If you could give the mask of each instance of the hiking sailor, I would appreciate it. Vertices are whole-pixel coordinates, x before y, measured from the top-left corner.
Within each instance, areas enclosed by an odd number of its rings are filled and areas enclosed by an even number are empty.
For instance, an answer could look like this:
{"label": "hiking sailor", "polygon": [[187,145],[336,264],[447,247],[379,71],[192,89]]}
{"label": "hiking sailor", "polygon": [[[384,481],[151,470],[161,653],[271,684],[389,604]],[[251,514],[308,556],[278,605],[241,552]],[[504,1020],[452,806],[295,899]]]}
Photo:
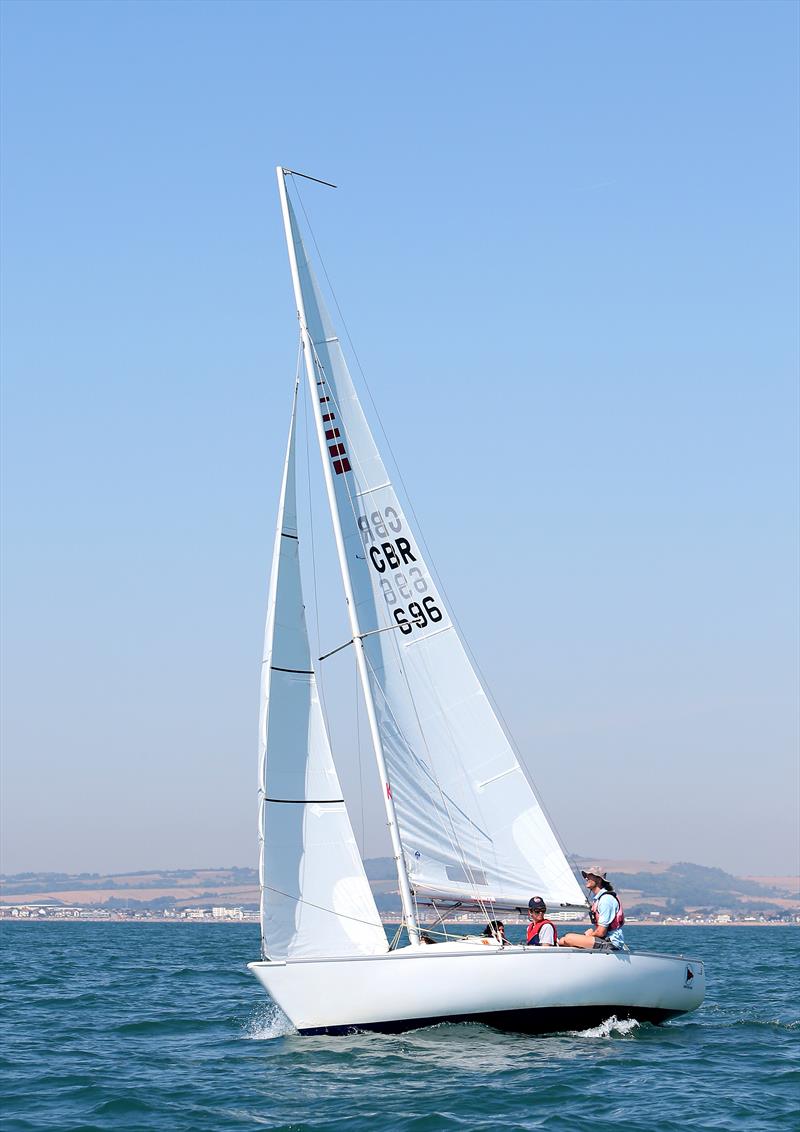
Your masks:
{"label": "hiking sailor", "polygon": [[545,918],[547,909],[544,901],[541,897],[535,896],[529,902],[529,917],[530,921],[528,925],[526,942],[528,946],[554,946],[557,942],[557,931],[553,922]]}
{"label": "hiking sailor", "polygon": [[607,950],[621,950],[625,948],[622,927],[624,923],[624,912],[620,901],[611,884],[607,881],[605,872],[600,866],[594,865],[581,872],[593,900],[590,911],[591,926],[585,934],[569,933],[559,942],[559,946],[576,947],[586,949]]}

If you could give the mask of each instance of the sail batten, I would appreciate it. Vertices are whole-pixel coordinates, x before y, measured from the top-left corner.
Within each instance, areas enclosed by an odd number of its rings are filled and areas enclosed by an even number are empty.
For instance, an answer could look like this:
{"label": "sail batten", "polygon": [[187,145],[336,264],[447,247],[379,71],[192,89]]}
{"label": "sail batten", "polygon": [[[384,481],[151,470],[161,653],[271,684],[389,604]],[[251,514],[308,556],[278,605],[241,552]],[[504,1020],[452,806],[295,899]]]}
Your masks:
{"label": "sail batten", "polygon": [[383,462],[355,390],[338,337],[308,259],[291,206],[288,211],[304,312],[310,338],[320,407],[337,515],[377,721],[409,880],[415,891],[510,901],[515,905],[535,892],[554,904],[583,904],[583,894],[470,661]]}

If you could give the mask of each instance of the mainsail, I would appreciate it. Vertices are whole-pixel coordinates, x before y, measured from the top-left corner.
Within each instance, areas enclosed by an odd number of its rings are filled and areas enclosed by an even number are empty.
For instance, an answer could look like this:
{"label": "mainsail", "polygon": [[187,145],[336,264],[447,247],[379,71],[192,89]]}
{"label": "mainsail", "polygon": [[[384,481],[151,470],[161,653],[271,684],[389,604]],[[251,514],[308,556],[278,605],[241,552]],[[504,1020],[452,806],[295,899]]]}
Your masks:
{"label": "mainsail", "polygon": [[262,942],[265,953],[272,959],[386,953],[388,946],[352,830],[332,757],[311,660],[301,585],[296,508],[294,447],[297,388],[296,384],[279,507],[270,584],[262,670],[259,733],[259,820]]}
{"label": "mainsail", "polygon": [[369,678],[409,880],[418,897],[522,907],[535,892],[553,906],[585,904],[582,891],[477,677],[394,490],[357,397],[338,338],[307,257],[291,205],[287,202],[304,310],[311,345],[319,411],[334,482],[335,503],[344,539],[345,558],[369,671]]}

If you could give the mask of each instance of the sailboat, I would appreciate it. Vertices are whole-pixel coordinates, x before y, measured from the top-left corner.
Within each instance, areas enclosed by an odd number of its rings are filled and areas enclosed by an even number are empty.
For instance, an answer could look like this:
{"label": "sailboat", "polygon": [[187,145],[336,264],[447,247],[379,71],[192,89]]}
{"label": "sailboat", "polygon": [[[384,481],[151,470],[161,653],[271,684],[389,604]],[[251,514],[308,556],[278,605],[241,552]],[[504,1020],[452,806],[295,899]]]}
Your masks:
{"label": "sailboat", "polygon": [[[445,923],[452,912],[479,911],[490,921],[502,912],[526,910],[533,893],[543,897],[551,911],[587,913],[585,896],[468,655],[375,442],[300,232],[287,189],[287,179],[306,175],[278,166],[277,181],[299,324],[302,358],[343,586],[350,638],[342,645],[353,653],[396,870],[404,930],[390,945],[372,895],[343,795],[325,720],[305,616],[297,509],[295,441],[301,366],[297,373],[280,491],[262,665],[259,735],[259,823],[262,957],[248,966],[301,1034],[335,1034],[358,1030],[393,1032],[444,1022],[479,1022],[514,1031],[537,1032],[589,1027],[611,1017],[657,1022],[696,1009],[705,994],[701,961],[652,953],[516,946],[492,937],[449,934]],[[421,923],[421,911],[436,916],[440,931]]]}

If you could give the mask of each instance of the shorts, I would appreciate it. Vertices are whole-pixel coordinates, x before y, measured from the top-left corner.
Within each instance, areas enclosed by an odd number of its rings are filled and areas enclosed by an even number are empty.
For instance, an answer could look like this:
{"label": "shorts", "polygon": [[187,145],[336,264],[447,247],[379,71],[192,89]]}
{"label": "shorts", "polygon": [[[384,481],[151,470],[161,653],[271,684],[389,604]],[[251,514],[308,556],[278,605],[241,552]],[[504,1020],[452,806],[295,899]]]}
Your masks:
{"label": "shorts", "polygon": [[593,946],[593,950],[606,951],[608,952],[616,950],[610,942],[604,938],[595,937]]}

